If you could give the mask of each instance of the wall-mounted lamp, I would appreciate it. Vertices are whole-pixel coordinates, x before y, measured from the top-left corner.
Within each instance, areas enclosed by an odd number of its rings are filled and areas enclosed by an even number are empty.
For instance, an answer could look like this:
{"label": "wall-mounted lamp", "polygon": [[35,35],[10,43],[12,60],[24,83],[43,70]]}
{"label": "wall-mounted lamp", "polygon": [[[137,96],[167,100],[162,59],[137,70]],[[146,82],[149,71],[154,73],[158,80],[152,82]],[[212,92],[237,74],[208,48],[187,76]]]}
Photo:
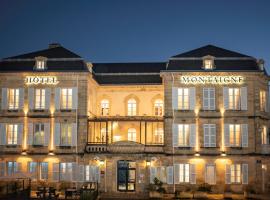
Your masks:
{"label": "wall-mounted lamp", "polygon": [[146,165],[148,168],[151,164],[151,162],[150,161],[146,161]]}
{"label": "wall-mounted lamp", "polygon": [[221,154],[221,156],[225,157],[226,155],[225,151],[222,151]]}
{"label": "wall-mounted lamp", "polygon": [[27,155],[27,154],[26,150],[23,150],[21,154],[22,155],[24,156]]}
{"label": "wall-mounted lamp", "polygon": [[198,152],[197,151],[194,155],[198,157],[200,156],[200,153]]}
{"label": "wall-mounted lamp", "polygon": [[56,154],[51,150],[50,150],[48,154],[48,155],[52,156]]}
{"label": "wall-mounted lamp", "polygon": [[104,160],[99,160],[99,165],[102,166],[106,163],[105,162]]}

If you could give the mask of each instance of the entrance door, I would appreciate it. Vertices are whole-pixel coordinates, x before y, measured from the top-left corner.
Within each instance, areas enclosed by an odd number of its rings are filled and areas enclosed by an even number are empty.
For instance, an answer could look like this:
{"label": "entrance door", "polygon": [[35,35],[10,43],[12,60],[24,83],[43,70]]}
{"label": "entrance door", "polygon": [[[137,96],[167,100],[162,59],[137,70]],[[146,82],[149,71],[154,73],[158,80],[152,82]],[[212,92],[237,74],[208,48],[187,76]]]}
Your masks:
{"label": "entrance door", "polygon": [[118,161],[117,166],[117,187],[118,191],[135,191],[136,175],[136,164],[135,162],[127,161]]}
{"label": "entrance door", "polygon": [[213,164],[207,164],[205,170],[205,182],[212,185],[216,183],[216,178],[215,165]]}

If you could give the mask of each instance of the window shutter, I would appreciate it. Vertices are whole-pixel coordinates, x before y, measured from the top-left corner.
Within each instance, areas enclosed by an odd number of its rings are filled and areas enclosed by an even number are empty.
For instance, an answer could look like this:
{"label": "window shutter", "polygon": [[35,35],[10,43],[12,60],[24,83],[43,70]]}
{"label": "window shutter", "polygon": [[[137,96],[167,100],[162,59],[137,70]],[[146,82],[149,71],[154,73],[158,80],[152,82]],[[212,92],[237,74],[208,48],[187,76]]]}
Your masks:
{"label": "window shutter", "polygon": [[204,147],[210,147],[210,135],[209,132],[210,134],[209,128],[210,130],[209,124],[204,124]]}
{"label": "window shutter", "polygon": [[191,87],[190,89],[189,87],[189,102],[190,108],[188,109],[193,110],[194,110],[196,105],[196,96],[195,87]]}
{"label": "window shutter", "polygon": [[100,183],[100,168],[97,166],[95,166],[94,170],[95,168],[95,181],[99,183]]}
{"label": "window shutter", "polygon": [[228,87],[224,87],[223,90],[223,97],[224,109],[227,110],[229,109],[229,98]]}
{"label": "window shutter", "polygon": [[196,184],[196,168],[195,164],[190,164],[190,184]]}
{"label": "window shutter", "polygon": [[50,137],[50,123],[44,123],[44,133],[45,131],[44,140],[44,146],[48,146],[49,145]]}
{"label": "window shutter", "polygon": [[72,109],[77,109],[78,99],[78,91],[77,87],[73,87],[72,90]]}
{"label": "window shutter", "polygon": [[5,176],[5,169],[6,163],[2,161],[0,163],[0,177]]}
{"label": "window shutter", "polygon": [[29,110],[33,110],[34,108],[34,88],[28,88],[28,98]]}
{"label": "window shutter", "polygon": [[55,146],[59,146],[60,144],[60,123],[55,123],[54,136],[54,144]]}
{"label": "window shutter", "polygon": [[241,124],[241,128],[242,142],[242,147],[248,147],[248,125],[246,124]]}
{"label": "window shutter", "polygon": [[54,181],[58,182],[59,180],[59,163],[53,163],[53,181]]}
{"label": "window shutter", "polygon": [[2,88],[2,99],[0,100],[2,100],[1,104],[1,108],[2,110],[6,110],[8,106],[6,105],[8,105],[7,102],[8,102],[7,97],[7,88]]}
{"label": "window shutter", "polygon": [[174,164],[174,174],[173,172],[174,176],[174,184],[179,184],[180,182],[180,165],[178,164]]}
{"label": "window shutter", "polygon": [[23,125],[24,124],[20,123],[18,125],[18,142],[17,143],[18,145],[22,145],[23,135],[24,134],[23,131]]}
{"label": "window shutter", "polygon": [[33,145],[33,123],[28,123],[28,133],[27,144],[29,145]]}
{"label": "window shutter", "polygon": [[169,166],[166,168],[167,172],[166,170],[167,174],[167,184],[173,184],[173,166]]}
{"label": "window shutter", "polygon": [[226,164],[225,169],[225,184],[230,184],[231,182],[231,172],[230,165]]}
{"label": "window shutter", "polygon": [[172,106],[173,110],[178,110],[178,88],[174,87],[172,87]]}
{"label": "window shutter", "polygon": [[51,89],[50,88],[46,88],[45,91],[45,109],[48,110],[50,109],[50,105],[51,93]]}
{"label": "window shutter", "polygon": [[225,147],[229,147],[230,145],[230,135],[229,124],[224,124],[224,143]]}
{"label": "window shutter", "polygon": [[0,126],[0,137],[1,135],[0,141],[0,145],[6,145],[6,124],[5,123],[1,123]]}
{"label": "window shutter", "polygon": [[196,124],[191,124],[189,126],[190,130],[190,134],[189,141],[190,139],[189,143],[190,141],[190,147],[195,147],[196,145]]}
{"label": "window shutter", "polygon": [[210,127],[210,143],[211,147],[216,147],[216,125],[214,124],[213,123]]}
{"label": "window shutter", "polygon": [[242,184],[248,184],[248,164],[242,164]]}
{"label": "window shutter", "polygon": [[247,110],[247,87],[242,87],[241,90],[241,94],[240,92],[241,96],[241,110]]}
{"label": "window shutter", "polygon": [[154,183],[154,179],[157,175],[157,168],[155,167],[150,167],[150,183]]}
{"label": "window shutter", "polygon": [[72,146],[77,146],[77,124],[76,123],[72,123]]}
{"label": "window shutter", "polygon": [[209,109],[211,110],[215,110],[215,88],[209,88],[209,96],[210,100],[209,105],[210,105]]}
{"label": "window shutter", "polygon": [[56,110],[60,110],[60,98],[61,88],[55,88],[55,108]]}
{"label": "window shutter", "polygon": [[209,88],[203,88],[203,108],[204,110],[208,110],[209,109],[208,104],[209,106]]}
{"label": "window shutter", "polygon": [[79,181],[78,172],[78,165],[74,162],[72,162],[72,174],[70,174],[69,178],[70,176],[70,181],[76,182]]}
{"label": "window shutter", "polygon": [[77,170],[78,183],[79,182],[84,182],[85,180],[85,175],[84,171],[85,173],[84,166],[85,165],[78,165]]}
{"label": "window shutter", "polygon": [[164,183],[166,183],[167,182],[166,177],[166,167],[162,166],[160,167],[159,168],[160,180]]}
{"label": "window shutter", "polygon": [[19,109],[23,109],[24,105],[24,88],[19,88]]}
{"label": "window shutter", "polygon": [[178,137],[179,137],[178,133],[179,135],[178,130],[178,124],[173,124],[172,129],[173,129],[172,133],[173,131],[173,135],[172,139],[173,141],[172,140],[173,147],[178,147]]}
{"label": "window shutter", "polygon": [[91,165],[90,166],[89,176],[90,175],[89,181],[91,182],[95,182],[95,166]]}

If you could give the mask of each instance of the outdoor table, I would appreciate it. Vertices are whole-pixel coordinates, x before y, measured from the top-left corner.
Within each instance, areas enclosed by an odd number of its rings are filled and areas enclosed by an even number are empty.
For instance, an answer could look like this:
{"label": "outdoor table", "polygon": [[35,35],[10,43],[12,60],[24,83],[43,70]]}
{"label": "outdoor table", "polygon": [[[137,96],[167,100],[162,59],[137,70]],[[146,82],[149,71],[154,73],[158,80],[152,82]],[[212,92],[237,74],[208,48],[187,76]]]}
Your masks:
{"label": "outdoor table", "polygon": [[65,199],[67,199],[67,197],[73,197],[73,195],[76,195],[77,190],[72,188],[68,189],[66,189],[65,192]]}

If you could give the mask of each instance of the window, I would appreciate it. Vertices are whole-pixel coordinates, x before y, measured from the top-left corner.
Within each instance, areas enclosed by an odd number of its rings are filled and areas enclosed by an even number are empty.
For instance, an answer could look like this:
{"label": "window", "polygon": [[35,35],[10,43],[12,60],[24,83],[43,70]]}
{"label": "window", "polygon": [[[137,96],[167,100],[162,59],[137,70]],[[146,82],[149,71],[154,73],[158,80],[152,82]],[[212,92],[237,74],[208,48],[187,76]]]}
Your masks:
{"label": "window", "polygon": [[39,70],[44,70],[45,68],[45,61],[43,60],[37,60],[36,63],[36,69]]}
{"label": "window", "polygon": [[179,179],[180,183],[189,183],[190,179],[190,168],[189,164],[179,164]]}
{"label": "window", "polygon": [[240,89],[238,88],[228,88],[229,98],[229,109],[234,110],[239,110],[240,108]]}
{"label": "window", "polygon": [[61,128],[60,143],[61,146],[71,146],[72,130],[72,124],[64,123],[62,125],[61,123]]}
{"label": "window", "polygon": [[268,127],[264,126],[262,128],[261,139],[262,137],[262,144],[269,144],[269,138],[267,128]]}
{"label": "window", "polygon": [[266,93],[265,91],[260,91],[260,110],[264,112],[268,111],[267,110],[267,106]]}
{"label": "window", "polygon": [[241,183],[241,164],[233,164],[230,166],[231,182],[232,183]]}
{"label": "window", "polygon": [[100,180],[100,171],[98,166],[90,165],[86,165],[85,168],[85,180],[89,182],[99,182]]}
{"label": "window", "polygon": [[203,64],[204,62],[204,69],[209,70],[210,70],[214,68],[214,64],[213,59],[204,59]]}
{"label": "window", "polygon": [[104,116],[109,115],[109,101],[105,99],[101,101],[101,115]]}
{"label": "window", "polygon": [[178,108],[181,110],[188,110],[189,108],[189,89],[187,88],[178,88]]}
{"label": "window", "polygon": [[17,110],[19,107],[19,89],[8,89],[8,109],[13,110]]}
{"label": "window", "polygon": [[189,125],[187,124],[179,124],[178,127],[178,145],[181,146],[186,147],[184,146],[189,146],[189,136],[190,132]]}
{"label": "window", "polygon": [[34,128],[33,141],[33,145],[43,145],[44,143],[44,134],[45,136],[44,128],[44,124],[40,123],[36,124],[35,123]]}
{"label": "window", "polygon": [[216,125],[214,124],[204,124],[204,147],[216,147]]}
{"label": "window", "polygon": [[41,162],[40,165],[40,179],[43,180],[47,180],[48,178],[48,162]]}
{"label": "window", "polygon": [[101,142],[104,143],[106,142],[106,128],[101,128]]}
{"label": "window", "polygon": [[239,124],[231,124],[229,125],[230,141],[230,146],[235,147],[239,147],[241,143],[241,125]]}
{"label": "window", "polygon": [[37,162],[28,162],[28,173],[29,171],[30,175],[31,173],[34,178],[35,179],[36,179],[37,171]]}
{"label": "window", "polygon": [[135,99],[129,99],[128,102],[128,116],[135,116],[137,111],[137,105],[135,104],[137,104]]}
{"label": "window", "polygon": [[206,110],[215,110],[215,88],[203,88],[203,109]]}
{"label": "window", "polygon": [[72,88],[62,88],[61,91],[61,109],[63,109],[67,110],[72,109]]}
{"label": "window", "polygon": [[205,179],[206,179],[205,181],[207,184],[211,184],[212,185],[216,183],[216,172],[215,165],[213,164],[207,164],[205,170]]}
{"label": "window", "polygon": [[35,109],[36,109],[40,110],[45,109],[45,89],[35,89]]}
{"label": "window", "polygon": [[7,127],[7,144],[10,145],[17,145],[18,143],[18,124],[8,124]]}
{"label": "window", "polygon": [[7,174],[10,175],[14,174],[15,173],[19,172],[19,163],[13,161],[9,161],[8,163],[7,161],[7,166],[8,170],[7,168]]}
{"label": "window", "polygon": [[72,163],[60,163],[60,180],[63,181],[70,181],[72,178]]}
{"label": "window", "polygon": [[156,100],[154,104],[155,117],[156,116],[162,116],[163,114],[163,101],[159,99],[160,100]]}
{"label": "window", "polygon": [[128,131],[128,141],[132,141],[136,142],[136,129],[134,128],[129,128]]}
{"label": "window", "polygon": [[163,128],[157,128],[156,130],[155,128],[154,135],[154,143],[159,144],[163,144],[163,136],[164,136],[163,132]]}

